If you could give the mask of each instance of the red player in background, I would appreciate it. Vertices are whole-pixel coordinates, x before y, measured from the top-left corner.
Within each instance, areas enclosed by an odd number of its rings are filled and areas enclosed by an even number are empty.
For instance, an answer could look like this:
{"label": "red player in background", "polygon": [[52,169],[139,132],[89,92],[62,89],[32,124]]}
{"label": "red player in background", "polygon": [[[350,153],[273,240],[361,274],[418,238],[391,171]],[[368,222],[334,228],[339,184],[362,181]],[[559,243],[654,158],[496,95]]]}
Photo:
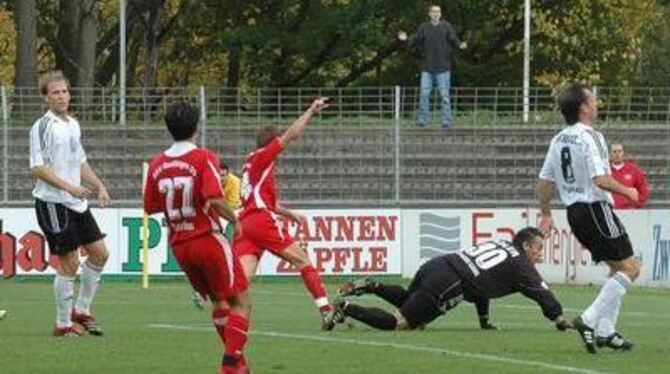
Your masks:
{"label": "red player in background", "polygon": [[639,191],[639,201],[634,203],[622,195],[614,193],[612,195],[614,199],[614,208],[619,209],[636,209],[641,208],[645,205],[649,198],[649,186],[644,172],[635,162],[628,160],[622,143],[618,142],[614,142],[611,146],[611,170],[613,178],[626,187],[632,187]]}

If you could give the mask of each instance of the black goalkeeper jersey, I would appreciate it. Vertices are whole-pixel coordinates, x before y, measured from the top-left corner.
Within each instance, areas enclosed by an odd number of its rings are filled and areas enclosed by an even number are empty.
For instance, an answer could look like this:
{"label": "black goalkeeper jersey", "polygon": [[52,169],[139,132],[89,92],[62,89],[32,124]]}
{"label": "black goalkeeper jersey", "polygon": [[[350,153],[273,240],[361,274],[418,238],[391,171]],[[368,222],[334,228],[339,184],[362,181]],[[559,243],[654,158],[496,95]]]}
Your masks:
{"label": "black goalkeeper jersey", "polygon": [[532,263],[508,241],[499,240],[486,242],[459,252],[445,255],[429,260],[441,263],[456,273],[462,281],[461,286],[466,300],[477,303],[484,303],[488,306],[488,300],[498,298],[518,292],[538,303],[542,310],[545,317],[553,321],[562,314],[562,307],[548,287]]}

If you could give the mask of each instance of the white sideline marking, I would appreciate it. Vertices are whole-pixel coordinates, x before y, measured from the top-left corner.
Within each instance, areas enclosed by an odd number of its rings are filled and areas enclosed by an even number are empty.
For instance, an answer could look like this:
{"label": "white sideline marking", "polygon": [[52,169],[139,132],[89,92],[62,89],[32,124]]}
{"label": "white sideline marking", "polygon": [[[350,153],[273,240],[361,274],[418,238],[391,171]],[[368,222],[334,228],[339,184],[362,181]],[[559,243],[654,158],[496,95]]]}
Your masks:
{"label": "white sideline marking", "polygon": [[[459,357],[512,364],[522,366],[540,367],[546,369],[565,372],[588,374],[605,374],[605,372],[563,365],[552,364],[538,361],[517,359],[502,356],[474,353],[470,353],[438,348],[412,345],[364,340],[328,337],[324,336],[295,334],[267,331],[252,330],[249,334],[256,335],[289,339],[319,341],[321,342],[389,348],[393,348],[403,350],[441,354]],[[162,329],[197,331],[205,331],[209,332],[215,330],[211,327],[168,324],[149,324],[149,328]]]}

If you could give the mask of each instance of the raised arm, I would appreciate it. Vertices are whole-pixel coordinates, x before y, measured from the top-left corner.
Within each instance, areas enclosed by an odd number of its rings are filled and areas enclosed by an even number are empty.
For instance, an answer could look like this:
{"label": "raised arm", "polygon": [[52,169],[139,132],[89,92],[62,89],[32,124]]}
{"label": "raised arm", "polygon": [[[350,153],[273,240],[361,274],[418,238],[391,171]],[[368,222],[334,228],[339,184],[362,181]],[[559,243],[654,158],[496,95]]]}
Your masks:
{"label": "raised arm", "polygon": [[279,138],[283,149],[294,140],[300,136],[309,123],[311,119],[323,109],[328,107],[328,98],[324,97],[320,97],[313,101],[309,108],[300,115],[285,131]]}

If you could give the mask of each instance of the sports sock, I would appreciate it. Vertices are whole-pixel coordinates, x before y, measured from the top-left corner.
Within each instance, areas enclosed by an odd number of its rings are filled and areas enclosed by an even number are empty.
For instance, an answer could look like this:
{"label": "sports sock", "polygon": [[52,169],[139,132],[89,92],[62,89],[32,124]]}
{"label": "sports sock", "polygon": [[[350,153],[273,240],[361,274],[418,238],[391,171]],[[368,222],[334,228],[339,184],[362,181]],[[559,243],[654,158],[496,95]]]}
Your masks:
{"label": "sports sock", "polygon": [[102,268],[91,263],[89,259],[86,259],[81,266],[81,283],[79,293],[74,310],[79,314],[90,315],[90,307],[98,288],[100,277],[102,272]]}
{"label": "sports sock", "polygon": [[230,309],[223,309],[217,307],[212,310],[212,320],[215,328],[222,342],[225,346],[225,328],[228,318],[229,313],[230,315]]}
{"label": "sports sock", "polygon": [[316,305],[320,312],[323,313],[327,312],[333,308],[328,301],[326,290],[316,269],[311,265],[307,265],[300,269],[300,273],[304,283],[313,298]]}
{"label": "sports sock", "polygon": [[605,283],[610,285],[607,290],[614,295],[609,299],[600,319],[597,326],[597,336],[606,337],[610,336],[616,332],[616,325],[618,318],[623,296],[627,293],[627,288],[631,283],[630,279],[625,273],[617,272]]}
{"label": "sports sock", "polygon": [[64,276],[57,274],[54,279],[54,292],[57,310],[57,315],[56,326],[60,328],[72,326],[71,315],[74,293],[74,283],[75,277]]}
{"label": "sports sock", "polygon": [[228,320],[225,326],[224,331],[226,346],[222,364],[224,366],[238,366],[243,358],[243,351],[248,338],[249,323],[247,318],[232,311],[228,315]]}
{"label": "sports sock", "polygon": [[381,283],[377,283],[371,291],[376,295],[393,305],[399,308],[406,301],[410,294],[402,287],[397,285],[389,285]]}
{"label": "sports sock", "polygon": [[610,322],[606,321],[603,330],[604,331],[614,327],[616,317],[614,313],[618,314],[618,310],[623,296],[626,292],[626,287],[631,284],[630,278],[621,272],[617,272],[614,276],[608,279],[604,284],[599,294],[592,304],[582,313],[581,317],[585,324],[590,327],[595,329],[599,327],[600,321],[603,317],[608,318]]}
{"label": "sports sock", "polygon": [[397,321],[394,315],[379,308],[371,307],[365,307],[355,304],[349,303],[343,308],[344,314],[377,329],[386,330],[395,330]]}

